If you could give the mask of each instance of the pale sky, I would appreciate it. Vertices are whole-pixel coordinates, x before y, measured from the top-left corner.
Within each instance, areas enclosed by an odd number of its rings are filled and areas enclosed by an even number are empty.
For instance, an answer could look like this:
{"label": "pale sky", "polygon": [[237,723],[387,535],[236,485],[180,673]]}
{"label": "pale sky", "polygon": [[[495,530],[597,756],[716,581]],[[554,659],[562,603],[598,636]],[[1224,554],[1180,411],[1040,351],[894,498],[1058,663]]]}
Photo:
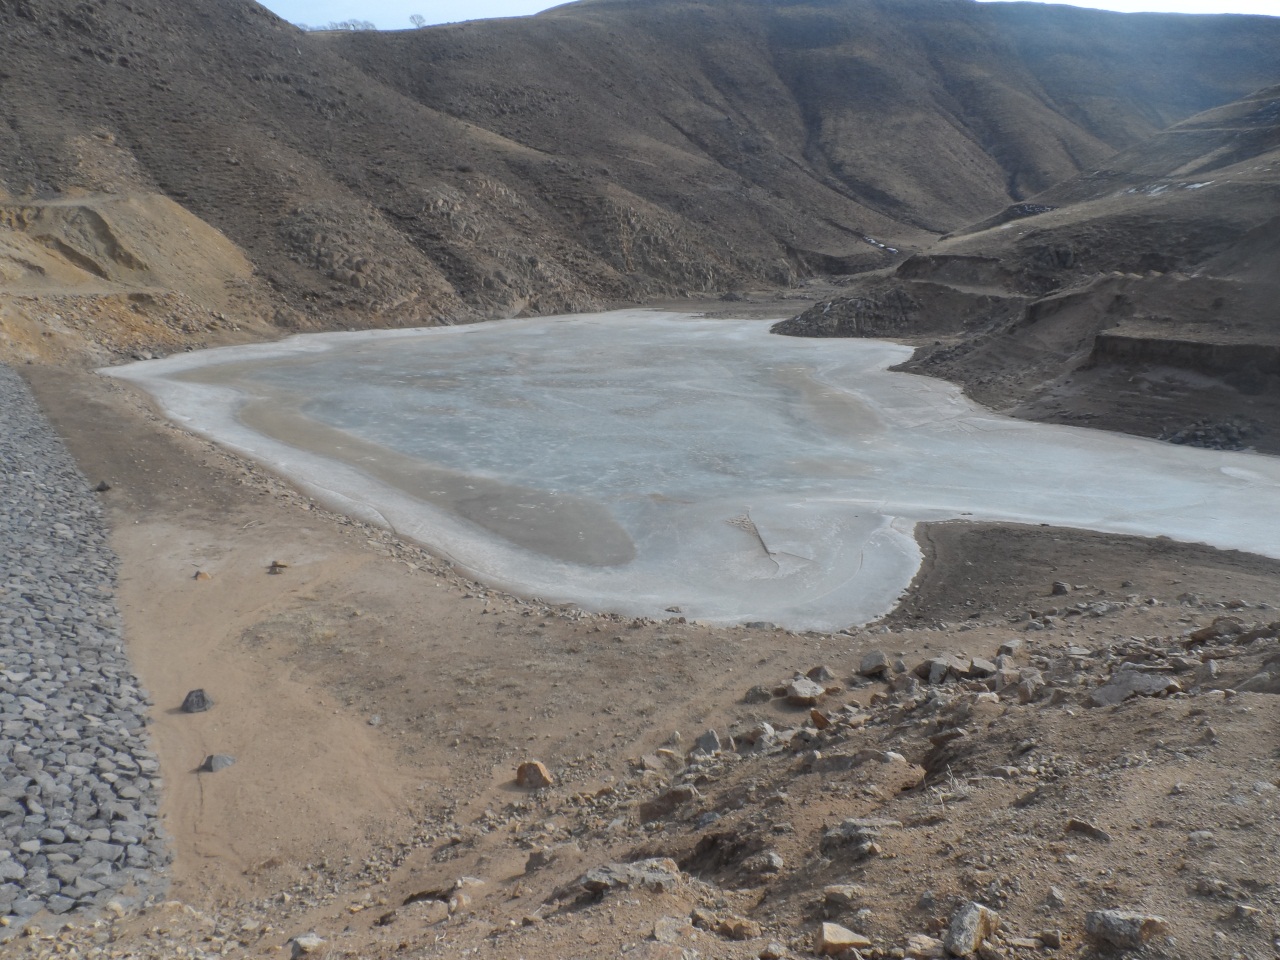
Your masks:
{"label": "pale sky", "polygon": [[[290,22],[317,25],[352,19],[371,21],[380,29],[406,29],[410,27],[409,16],[421,14],[429,24],[465,20],[528,15],[555,5],[544,0],[258,0]],[[1079,0],[1071,5],[1127,12],[1157,11],[1187,13],[1241,13],[1280,16],[1280,0],[1088,0]]]}

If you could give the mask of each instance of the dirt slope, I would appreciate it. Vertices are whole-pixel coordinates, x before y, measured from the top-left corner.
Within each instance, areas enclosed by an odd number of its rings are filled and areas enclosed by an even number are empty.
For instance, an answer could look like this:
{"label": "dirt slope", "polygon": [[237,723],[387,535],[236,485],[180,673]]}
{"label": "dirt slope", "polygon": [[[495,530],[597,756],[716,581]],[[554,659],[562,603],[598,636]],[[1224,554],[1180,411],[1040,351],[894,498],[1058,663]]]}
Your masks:
{"label": "dirt slope", "polygon": [[304,34],[247,0],[114,4],[67,0],[15,0],[0,6],[0,189],[26,201],[92,194],[165,194],[241,247],[265,284],[256,314],[278,326],[397,324],[580,308],[606,301],[789,283],[802,275],[879,267],[933,239],[1095,164],[1170,123],[1271,82],[1280,27],[1272,18],[1125,16],[1088,11],[942,0],[847,0],[798,4],[597,2],[567,5],[536,17],[384,34]]}
{"label": "dirt slope", "polygon": [[1280,450],[1280,331],[1273,306],[1280,280],[1275,268],[1280,218],[1280,88],[1270,87],[1237,102],[1199,114],[1109,159],[1101,168],[1065,182],[942,241],[893,270],[857,279],[845,295],[780,326],[780,331],[826,335],[895,335],[928,338],[908,368],[954,379],[987,404],[1035,419],[1087,423],[1205,445]]}

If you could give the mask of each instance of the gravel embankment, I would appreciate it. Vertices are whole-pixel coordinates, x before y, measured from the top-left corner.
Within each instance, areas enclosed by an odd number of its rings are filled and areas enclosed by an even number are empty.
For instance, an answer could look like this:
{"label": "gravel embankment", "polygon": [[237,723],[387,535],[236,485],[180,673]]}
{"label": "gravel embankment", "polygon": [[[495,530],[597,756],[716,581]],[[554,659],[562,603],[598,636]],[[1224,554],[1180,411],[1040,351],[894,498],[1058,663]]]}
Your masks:
{"label": "gravel embankment", "polygon": [[118,561],[110,548],[95,495],[16,373],[0,365],[0,827],[0,913],[10,933],[43,909],[55,914],[104,906],[114,900],[125,906],[162,890],[168,856],[158,822],[159,767],[145,730],[148,701],[126,658],[114,595]]}

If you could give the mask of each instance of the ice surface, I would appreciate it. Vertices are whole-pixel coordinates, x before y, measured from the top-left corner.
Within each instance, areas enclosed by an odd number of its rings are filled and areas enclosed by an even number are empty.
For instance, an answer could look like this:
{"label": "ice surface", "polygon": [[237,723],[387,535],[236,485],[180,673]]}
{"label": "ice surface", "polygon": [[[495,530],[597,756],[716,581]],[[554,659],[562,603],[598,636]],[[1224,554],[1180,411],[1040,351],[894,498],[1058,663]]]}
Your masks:
{"label": "ice surface", "polygon": [[996,416],[969,402],[949,383],[884,370],[910,355],[907,347],[876,341],[774,337],[763,322],[706,320],[687,315],[632,310],[428,330],[305,335],[278,343],[204,351],[105,371],[141,383],[182,424],[279,469],[345,511],[377,520],[433,548],[484,580],[531,596],[635,615],[663,616],[673,606],[689,617],[717,621],[769,620],[795,629],[832,629],[872,619],[892,608],[920,564],[912,528],[917,521],[959,518],[1043,523],[1185,540],[1280,557],[1280,458],[1201,450],[1079,428],[1032,424]]}

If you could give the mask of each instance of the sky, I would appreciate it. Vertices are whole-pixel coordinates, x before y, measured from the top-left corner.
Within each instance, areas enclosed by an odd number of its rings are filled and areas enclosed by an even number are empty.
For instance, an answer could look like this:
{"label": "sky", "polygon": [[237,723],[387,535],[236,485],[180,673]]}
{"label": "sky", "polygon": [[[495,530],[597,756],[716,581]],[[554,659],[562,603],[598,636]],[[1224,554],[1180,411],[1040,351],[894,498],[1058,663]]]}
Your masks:
{"label": "sky", "polygon": [[[317,25],[352,19],[371,21],[380,29],[408,29],[411,25],[408,17],[416,14],[424,17],[427,23],[441,23],[484,18],[528,15],[555,5],[544,0],[258,0],[279,15],[290,22]],[[1072,5],[1128,12],[1155,11],[1187,13],[1243,13],[1280,16],[1280,0],[1088,0],[1080,0]]]}

